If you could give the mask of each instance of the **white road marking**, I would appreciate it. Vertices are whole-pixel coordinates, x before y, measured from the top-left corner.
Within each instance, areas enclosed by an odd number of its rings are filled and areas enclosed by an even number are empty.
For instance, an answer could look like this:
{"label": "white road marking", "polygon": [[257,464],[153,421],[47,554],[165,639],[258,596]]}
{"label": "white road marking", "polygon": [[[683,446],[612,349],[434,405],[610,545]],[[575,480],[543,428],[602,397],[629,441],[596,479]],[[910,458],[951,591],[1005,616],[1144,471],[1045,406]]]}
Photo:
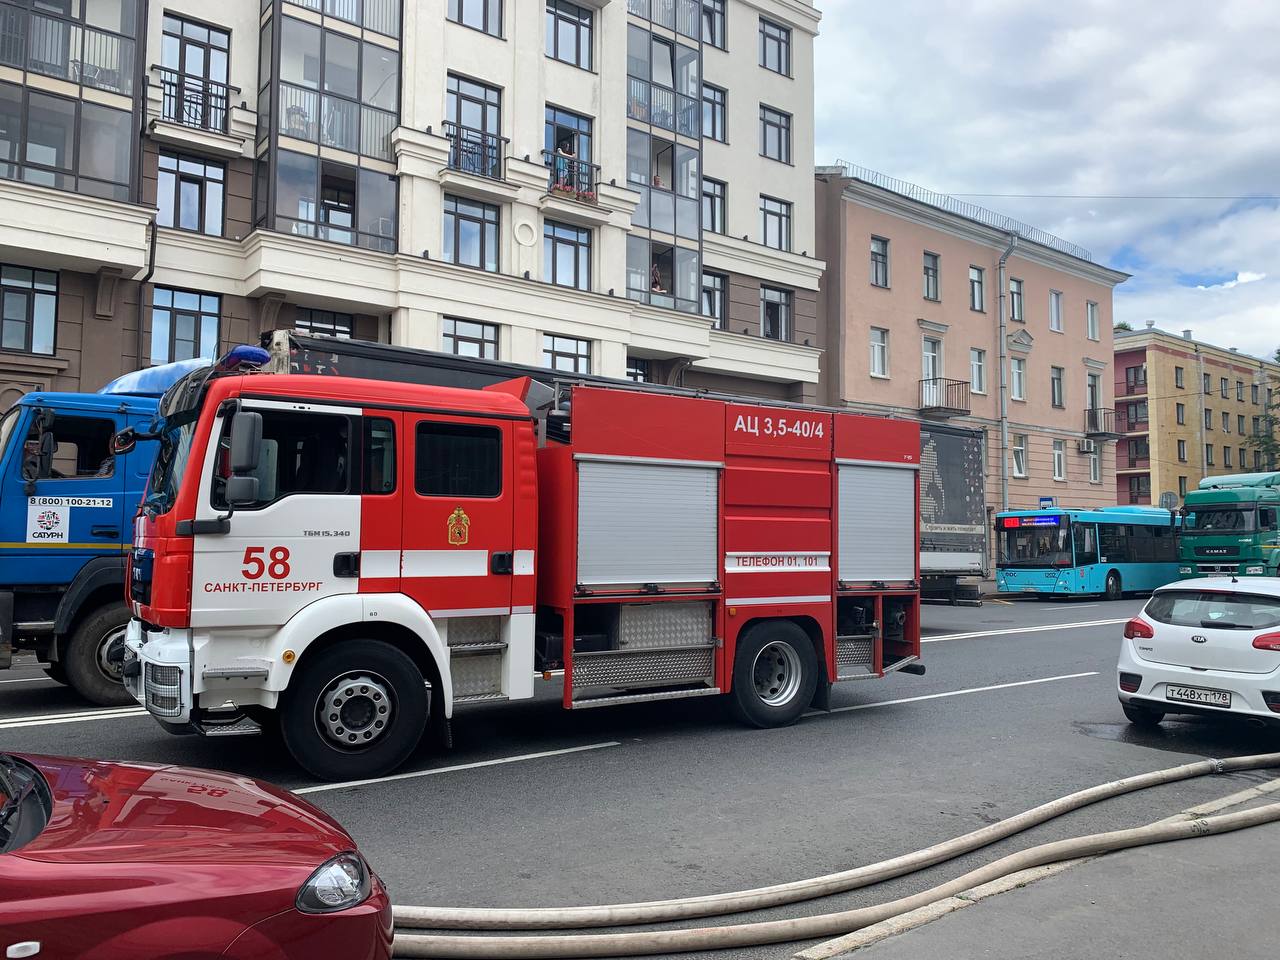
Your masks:
{"label": "white road marking", "polygon": [[385,777],[318,785],[295,789],[291,792],[299,795],[331,791],[368,785],[413,779],[447,773],[493,766],[614,747],[622,745],[617,740],[593,744],[481,761],[391,775]]}
{"label": "white road marking", "polygon": [[838,707],[825,712],[821,711],[814,711],[804,714],[805,717],[820,717],[830,713],[838,713],[879,708],[889,706],[1005,689],[1101,675],[1096,671],[1041,678],[973,688],[969,688],[911,697]]}
{"label": "white road marking", "polygon": [[55,682],[46,676],[42,676],[38,677],[9,679],[0,680],[0,684],[28,683],[35,682]]}
{"label": "white road marking", "polygon": [[4,730],[69,723],[121,719],[146,715],[147,711],[143,707],[100,710],[87,710],[76,713],[49,714],[0,718],[0,730]]}
{"label": "white road marking", "polygon": [[1102,620],[1020,627],[984,631],[961,633],[922,638],[922,643],[930,643],[953,640],[1005,635],[1040,632],[1122,624],[1128,622],[1129,618]]}

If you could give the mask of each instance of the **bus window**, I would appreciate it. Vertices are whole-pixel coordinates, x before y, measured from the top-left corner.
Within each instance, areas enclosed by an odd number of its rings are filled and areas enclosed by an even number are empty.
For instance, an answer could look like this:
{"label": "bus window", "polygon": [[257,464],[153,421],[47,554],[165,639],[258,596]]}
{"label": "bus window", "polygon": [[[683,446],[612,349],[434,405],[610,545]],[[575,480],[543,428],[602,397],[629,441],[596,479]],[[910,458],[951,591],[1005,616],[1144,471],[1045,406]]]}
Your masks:
{"label": "bus window", "polygon": [[1057,518],[1051,518],[1048,523],[1000,529],[1000,565],[1026,567],[1071,566],[1071,546],[1068,527]]}
{"label": "bus window", "polygon": [[1074,536],[1075,558],[1075,565],[1080,566],[1097,563],[1098,557],[1097,530],[1094,524],[1080,523],[1073,523],[1072,528]]}
{"label": "bus window", "polygon": [[1126,527],[1120,524],[1110,523],[1103,523],[1098,525],[1101,555],[1109,563],[1123,563],[1130,561],[1128,539],[1126,535]]}

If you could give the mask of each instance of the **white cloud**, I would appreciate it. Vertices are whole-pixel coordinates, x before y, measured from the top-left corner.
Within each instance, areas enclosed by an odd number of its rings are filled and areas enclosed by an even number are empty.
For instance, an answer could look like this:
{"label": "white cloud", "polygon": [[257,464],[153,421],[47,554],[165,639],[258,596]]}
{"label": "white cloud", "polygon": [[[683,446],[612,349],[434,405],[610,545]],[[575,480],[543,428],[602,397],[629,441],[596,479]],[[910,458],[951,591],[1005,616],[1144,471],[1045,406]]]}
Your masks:
{"label": "white cloud", "polygon": [[1048,194],[1207,197],[1274,196],[1277,192],[1276,165],[1280,152],[1280,72],[1274,68],[1275,7],[1261,0],[1233,0],[1213,6],[1155,0],[1084,0],[1055,4],[992,0],[953,4],[922,0],[873,5],[858,0],[817,0],[824,15],[817,45],[817,161],[844,159],[947,193],[1037,194],[1034,199],[964,197],[1091,248],[1097,260],[1135,274],[1116,291],[1115,316],[1139,327],[1146,321],[1268,356],[1280,343],[1280,203],[1274,200],[1194,199],[1056,199]]}

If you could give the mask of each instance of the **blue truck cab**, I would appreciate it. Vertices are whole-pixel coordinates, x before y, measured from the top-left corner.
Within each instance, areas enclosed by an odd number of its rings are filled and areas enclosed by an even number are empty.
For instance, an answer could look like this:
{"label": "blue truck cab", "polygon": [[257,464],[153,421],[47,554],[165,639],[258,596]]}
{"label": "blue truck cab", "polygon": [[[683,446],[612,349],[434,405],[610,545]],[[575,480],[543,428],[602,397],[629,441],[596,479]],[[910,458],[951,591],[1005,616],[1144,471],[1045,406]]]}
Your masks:
{"label": "blue truck cab", "polygon": [[132,703],[121,682],[123,639],[129,617],[123,586],[132,525],[157,448],[155,440],[142,440],[126,453],[113,453],[112,438],[127,427],[145,435],[156,414],[159,397],[167,386],[194,366],[188,361],[128,374],[94,394],[42,392],[27,394],[0,417],[0,669],[9,668],[15,650],[33,650],[51,678],[68,685],[94,704],[110,705]]}

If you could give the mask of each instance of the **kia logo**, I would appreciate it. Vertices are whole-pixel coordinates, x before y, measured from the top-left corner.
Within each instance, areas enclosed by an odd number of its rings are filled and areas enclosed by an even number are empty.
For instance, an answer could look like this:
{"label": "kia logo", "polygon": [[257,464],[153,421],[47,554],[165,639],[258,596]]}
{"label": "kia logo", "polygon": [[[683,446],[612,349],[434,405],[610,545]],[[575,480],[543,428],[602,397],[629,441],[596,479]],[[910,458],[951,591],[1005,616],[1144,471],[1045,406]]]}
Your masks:
{"label": "kia logo", "polygon": [[1207,642],[1207,637],[1203,635],[1192,635],[1191,640],[1195,643],[1203,644],[1203,643]]}

